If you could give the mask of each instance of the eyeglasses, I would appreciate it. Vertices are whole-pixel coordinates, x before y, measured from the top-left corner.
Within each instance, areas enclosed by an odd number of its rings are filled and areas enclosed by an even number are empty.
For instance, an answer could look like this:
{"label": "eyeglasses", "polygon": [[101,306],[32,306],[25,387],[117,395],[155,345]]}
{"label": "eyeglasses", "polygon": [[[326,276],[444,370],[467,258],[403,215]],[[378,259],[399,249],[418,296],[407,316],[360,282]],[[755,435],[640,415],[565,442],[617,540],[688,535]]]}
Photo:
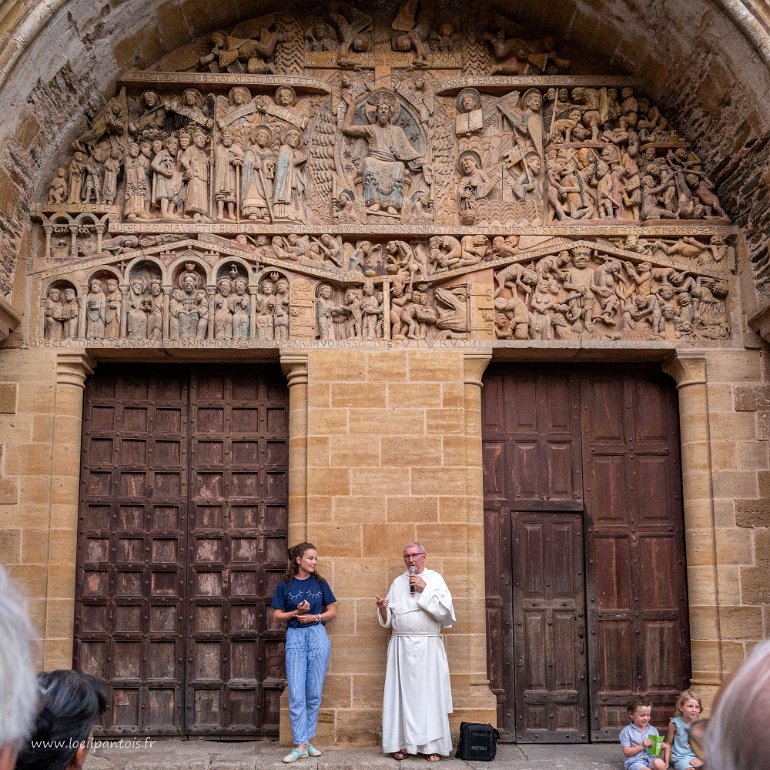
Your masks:
{"label": "eyeglasses", "polygon": [[425,552],[417,552],[419,553],[414,553],[406,554],[405,553],[403,557],[404,561],[408,561],[411,559],[415,559],[425,555]]}
{"label": "eyeglasses", "polygon": [[707,718],[696,720],[690,727],[689,732],[689,742],[693,751],[700,760],[705,760],[705,740],[709,722]]}

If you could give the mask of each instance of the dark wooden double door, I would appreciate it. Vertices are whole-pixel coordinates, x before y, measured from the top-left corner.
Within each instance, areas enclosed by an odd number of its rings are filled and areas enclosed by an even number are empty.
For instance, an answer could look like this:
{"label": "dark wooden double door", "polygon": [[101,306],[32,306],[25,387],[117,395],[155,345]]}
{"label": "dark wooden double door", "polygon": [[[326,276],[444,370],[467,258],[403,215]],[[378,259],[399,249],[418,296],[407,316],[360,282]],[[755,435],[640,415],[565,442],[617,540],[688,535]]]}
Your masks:
{"label": "dark wooden double door", "polygon": [[625,703],[636,693],[648,693],[660,713],[673,706],[677,693],[689,683],[690,663],[676,393],[672,382],[658,371],[642,367],[565,367],[502,365],[491,367],[484,380],[483,423],[489,678],[498,698],[498,723],[507,739],[522,742],[579,742],[615,740],[619,729],[627,723]]}
{"label": "dark wooden double door", "polygon": [[74,667],[104,678],[111,687],[112,705],[101,728],[108,735],[205,735],[256,736],[277,734],[283,677],[283,632],[271,627],[270,600],[284,569],[287,529],[288,414],[287,389],[279,370],[268,367],[225,366],[207,367],[100,365],[86,386],[79,522]]}

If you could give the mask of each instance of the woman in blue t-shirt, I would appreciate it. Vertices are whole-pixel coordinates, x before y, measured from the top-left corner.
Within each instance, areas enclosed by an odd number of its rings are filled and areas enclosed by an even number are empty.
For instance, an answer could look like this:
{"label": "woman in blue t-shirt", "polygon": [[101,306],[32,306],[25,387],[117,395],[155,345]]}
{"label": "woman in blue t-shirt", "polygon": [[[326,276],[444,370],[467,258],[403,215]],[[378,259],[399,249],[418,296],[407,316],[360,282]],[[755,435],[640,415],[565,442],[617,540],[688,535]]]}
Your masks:
{"label": "woman in blue t-shirt", "polygon": [[285,646],[290,718],[295,746],[282,760],[290,764],[301,758],[321,756],[321,752],[310,743],[315,733],[324,680],[330,657],[330,643],[324,627],[325,623],[336,616],[336,599],[327,582],[317,574],[316,568],[318,556],[316,547],[312,543],[304,542],[289,549],[289,558],[285,579],[276,587],[272,603],[274,620],[288,622]]}

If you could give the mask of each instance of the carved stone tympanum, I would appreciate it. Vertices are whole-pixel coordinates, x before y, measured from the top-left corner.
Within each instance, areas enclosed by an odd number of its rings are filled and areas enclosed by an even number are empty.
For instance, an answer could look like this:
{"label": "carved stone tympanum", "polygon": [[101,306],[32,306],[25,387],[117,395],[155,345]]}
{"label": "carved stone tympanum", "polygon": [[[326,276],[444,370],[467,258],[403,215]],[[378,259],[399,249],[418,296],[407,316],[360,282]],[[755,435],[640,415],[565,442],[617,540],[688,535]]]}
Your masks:
{"label": "carved stone tympanum", "polygon": [[449,339],[547,343],[582,338],[710,342],[731,334],[729,295],[734,265],[733,231],[699,157],[633,80],[611,76],[542,31],[528,30],[498,10],[466,14],[457,3],[421,2],[371,8],[330,1],[305,16],[277,9],[226,29],[216,29],[161,59],[150,71],[125,73],[116,93],[65,148],[35,216],[40,225],[39,332],[40,344],[108,346],[281,346],[297,340],[312,344],[428,344]]}

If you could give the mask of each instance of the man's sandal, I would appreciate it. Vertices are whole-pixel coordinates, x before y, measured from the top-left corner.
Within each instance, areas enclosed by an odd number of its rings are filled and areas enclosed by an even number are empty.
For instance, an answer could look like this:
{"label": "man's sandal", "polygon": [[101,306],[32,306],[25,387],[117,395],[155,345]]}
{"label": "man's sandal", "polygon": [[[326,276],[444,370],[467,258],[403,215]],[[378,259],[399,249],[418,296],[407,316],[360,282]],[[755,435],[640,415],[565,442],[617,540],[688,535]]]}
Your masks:
{"label": "man's sandal", "polygon": [[392,756],[395,760],[400,761],[404,760],[408,757],[408,753],[404,750],[400,750],[392,754]]}
{"label": "man's sandal", "polygon": [[441,756],[439,754],[433,753],[434,754],[425,755],[425,759],[429,762],[438,762],[441,760]]}

